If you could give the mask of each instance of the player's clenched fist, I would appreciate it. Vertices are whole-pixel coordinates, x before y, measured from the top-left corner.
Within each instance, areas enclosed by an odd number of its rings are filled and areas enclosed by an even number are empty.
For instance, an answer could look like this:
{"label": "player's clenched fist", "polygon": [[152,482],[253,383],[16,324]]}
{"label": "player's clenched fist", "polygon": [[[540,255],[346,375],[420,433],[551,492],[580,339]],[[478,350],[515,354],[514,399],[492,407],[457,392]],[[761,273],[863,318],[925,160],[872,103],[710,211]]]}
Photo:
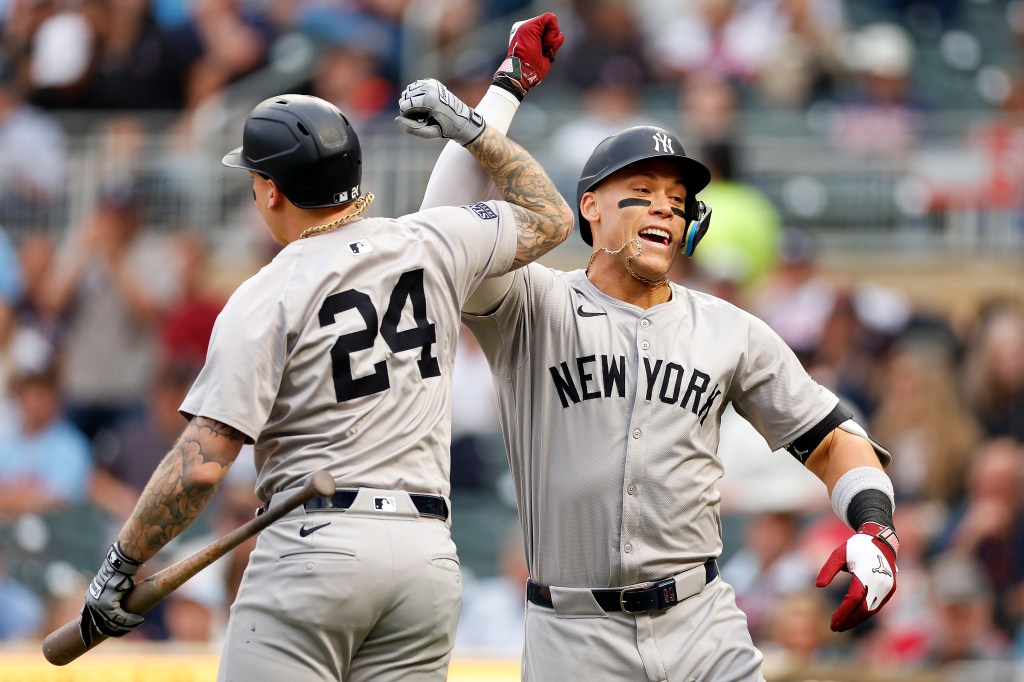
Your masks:
{"label": "player's clenched fist", "polygon": [[860,624],[882,608],[896,590],[896,565],[895,561],[899,546],[898,538],[892,529],[873,522],[861,524],[857,533],[835,549],[819,573],[816,584],[819,588],[827,586],[841,570],[852,573],[851,585],[842,603],[832,615],[831,630],[838,632],[846,631]]}
{"label": "player's clenched fist", "polygon": [[513,93],[521,100],[528,90],[539,83],[546,77],[557,52],[564,42],[564,36],[560,30],[556,15],[549,12],[525,21],[515,23],[511,29],[507,56],[495,74],[494,83]]}
{"label": "player's clenched fist", "polygon": [[436,79],[420,79],[406,87],[399,100],[400,116],[395,119],[398,126],[410,134],[427,139],[445,138],[454,140],[465,146],[478,138],[485,128],[485,121],[476,111],[461,101]]}

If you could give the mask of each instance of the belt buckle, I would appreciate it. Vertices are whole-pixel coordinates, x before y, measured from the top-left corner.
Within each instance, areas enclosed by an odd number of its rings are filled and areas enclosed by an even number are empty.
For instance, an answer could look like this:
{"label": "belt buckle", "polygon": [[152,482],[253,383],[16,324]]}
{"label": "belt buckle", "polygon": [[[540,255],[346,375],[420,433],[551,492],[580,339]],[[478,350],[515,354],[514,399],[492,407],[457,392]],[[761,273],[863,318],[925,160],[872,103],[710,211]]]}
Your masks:
{"label": "belt buckle", "polygon": [[627,588],[620,591],[619,596],[619,603],[620,609],[624,614],[634,615],[644,613],[645,610],[632,611],[628,609],[625,603],[625,600],[627,593],[634,592],[640,592],[649,588]]}

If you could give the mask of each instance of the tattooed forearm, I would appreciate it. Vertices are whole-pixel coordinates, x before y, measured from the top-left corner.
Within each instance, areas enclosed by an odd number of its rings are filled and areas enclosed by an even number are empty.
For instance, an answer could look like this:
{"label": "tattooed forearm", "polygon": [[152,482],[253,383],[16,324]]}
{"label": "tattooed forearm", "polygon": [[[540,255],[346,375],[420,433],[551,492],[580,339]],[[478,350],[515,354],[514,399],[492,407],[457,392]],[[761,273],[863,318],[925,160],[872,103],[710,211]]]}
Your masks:
{"label": "tattooed forearm", "polygon": [[566,239],[571,232],[573,224],[573,213],[543,168],[526,150],[496,130],[487,128],[476,140],[467,146],[487,172],[506,201],[512,204],[517,227],[518,243],[515,268],[531,262],[552,249]]}
{"label": "tattooed forearm", "polygon": [[205,509],[234,460],[245,438],[244,434],[229,426],[211,419],[197,417],[191,421],[174,446],[157,467],[141,494],[133,513],[119,535],[121,546],[128,556],[145,562],[189,526]]}
{"label": "tattooed forearm", "polygon": [[206,417],[196,416],[191,423],[201,430],[207,430],[212,433],[230,440],[244,442],[245,436],[243,433],[232,427],[215,420]]}

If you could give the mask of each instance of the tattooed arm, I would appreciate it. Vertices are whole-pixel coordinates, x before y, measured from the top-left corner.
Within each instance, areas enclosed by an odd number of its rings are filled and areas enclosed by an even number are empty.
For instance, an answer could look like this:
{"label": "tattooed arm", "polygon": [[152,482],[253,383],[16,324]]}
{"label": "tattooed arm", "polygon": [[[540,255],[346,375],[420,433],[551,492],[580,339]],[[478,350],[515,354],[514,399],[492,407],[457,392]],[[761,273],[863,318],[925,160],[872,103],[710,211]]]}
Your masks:
{"label": "tattooed arm", "polygon": [[518,268],[535,260],[563,242],[571,233],[574,222],[574,214],[540,164],[523,148],[500,132],[488,127],[473,141],[466,146],[490,177],[501,197],[512,205],[518,237],[514,267]]}
{"label": "tattooed arm", "polygon": [[147,561],[169,542],[187,528],[205,509],[236,458],[245,440],[244,434],[230,426],[209,418],[198,416],[192,419],[179,438],[175,445],[158,466],[141,494],[132,514],[123,527],[118,538],[121,548],[128,557],[140,563]]}

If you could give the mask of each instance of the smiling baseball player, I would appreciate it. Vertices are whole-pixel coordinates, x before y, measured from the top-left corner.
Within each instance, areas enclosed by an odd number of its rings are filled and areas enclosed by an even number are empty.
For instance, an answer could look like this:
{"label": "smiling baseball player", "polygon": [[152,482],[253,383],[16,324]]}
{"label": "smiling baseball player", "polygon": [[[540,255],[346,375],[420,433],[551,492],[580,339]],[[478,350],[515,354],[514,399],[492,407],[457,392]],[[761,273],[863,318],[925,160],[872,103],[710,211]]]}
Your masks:
{"label": "smiling baseball player", "polygon": [[449,532],[450,384],[462,305],[471,290],[487,276],[505,274],[550,250],[572,232],[572,212],[535,160],[436,82],[414,82],[402,95],[400,125],[421,137],[455,139],[479,159],[505,200],[438,208],[393,219],[362,217],[373,196],[361,187],[361,152],[356,134],[341,111],[319,98],[286,94],[260,102],[245,121],[242,146],[224,157],[223,164],[250,172],[256,206],[271,234],[285,248],[233,294],[217,320],[206,363],[180,409],[192,421],[152,477],[89,588],[82,615],[82,624],[114,638],[127,634],[144,620],[120,607],[141,565],[199,516],[246,441],[255,443],[258,494],[272,509],[281,491],[297,488],[314,472],[326,468],[336,481],[338,493],[306,503],[260,534],[231,611],[218,678],[231,681],[284,680],[411,682],[445,679],[460,610],[461,588],[459,560]]}
{"label": "smiling baseball player", "polygon": [[[530,680],[761,680],[761,654],[753,644],[731,587],[720,579],[716,560],[722,550],[717,483],[724,470],[717,453],[721,415],[729,402],[776,448],[784,448],[825,482],[837,514],[857,531],[827,559],[816,583],[823,587],[841,571],[853,573],[847,597],[832,617],[833,630],[848,630],[878,611],[894,593],[897,540],[892,528],[893,492],[882,467],[891,457],[854,422],[832,393],[812,380],[783,341],[764,322],[724,301],[666,280],[679,253],[691,255],[710,224],[711,210],[696,198],[711,178],[705,166],[687,155],[671,131],[644,126],[623,130],[599,144],[583,169],[578,186],[577,205],[581,237],[595,249],[585,269],[564,273],[534,263],[507,276],[486,280],[466,304],[463,319],[484,347],[493,373],[530,570],[523,678]],[[423,207],[481,197],[487,183],[457,146],[449,145],[438,159]],[[493,126],[508,127],[522,94],[492,86],[478,108]],[[522,62],[540,61],[542,41],[517,41]]]}

